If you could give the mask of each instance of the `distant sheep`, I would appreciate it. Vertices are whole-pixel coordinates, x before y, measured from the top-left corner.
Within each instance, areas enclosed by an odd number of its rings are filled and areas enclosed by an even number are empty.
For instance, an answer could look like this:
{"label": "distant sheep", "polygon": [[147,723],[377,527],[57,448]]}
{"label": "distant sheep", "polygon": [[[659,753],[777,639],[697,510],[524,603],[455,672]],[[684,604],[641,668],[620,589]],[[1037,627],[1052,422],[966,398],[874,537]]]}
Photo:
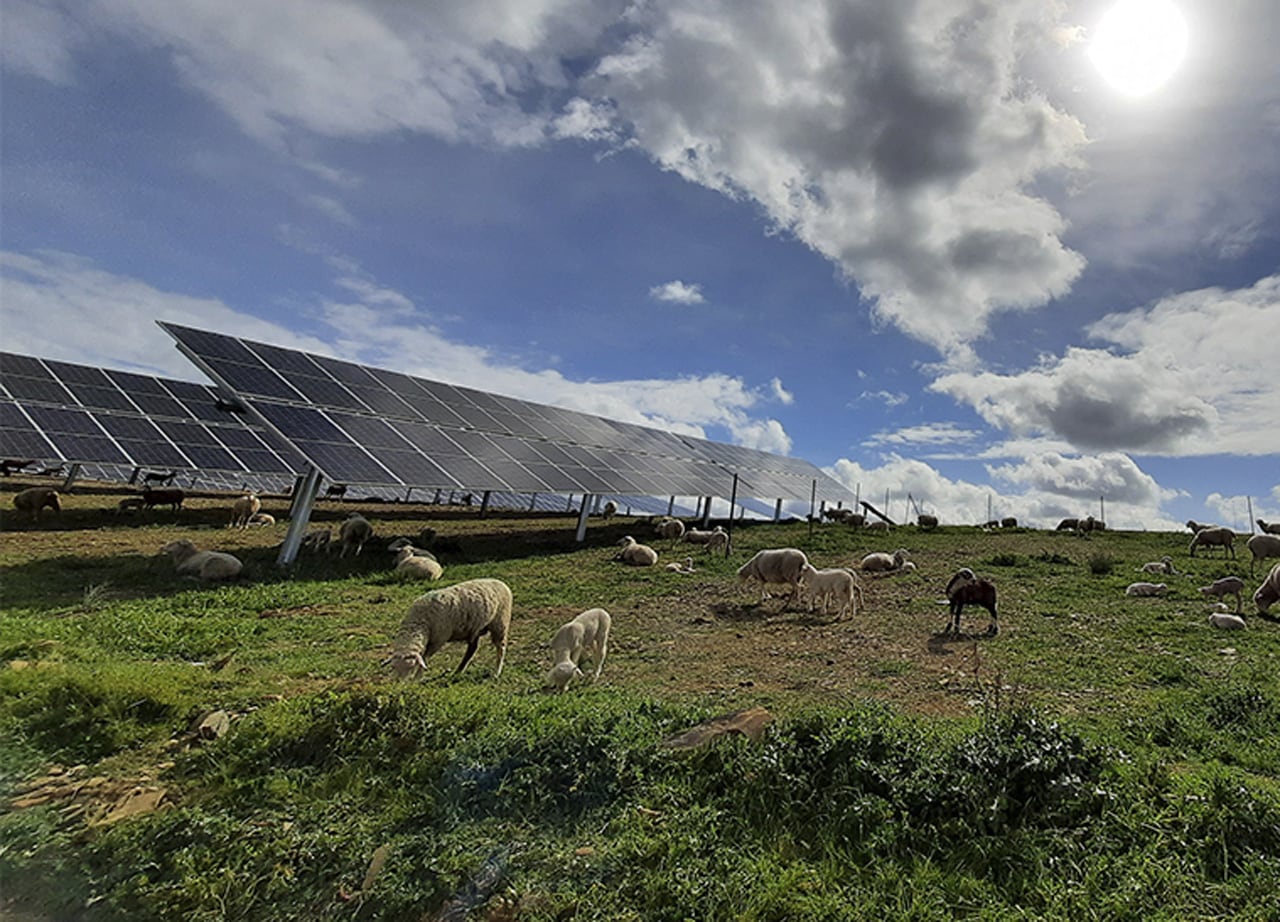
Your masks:
{"label": "distant sheep", "polygon": [[1089,515],[1084,519],[1078,521],[1077,530],[1081,533],[1087,533],[1095,531],[1102,531],[1106,530],[1106,523]]}
{"label": "distant sheep", "polygon": [[230,554],[209,550],[201,551],[189,540],[181,539],[169,543],[161,548],[160,553],[169,555],[175,565],[176,573],[194,576],[204,582],[209,582],[232,579],[240,575],[244,566],[239,559]]}
{"label": "distant sheep", "polygon": [[38,522],[42,508],[51,508],[55,514],[60,513],[62,506],[57,490],[45,487],[32,487],[15,494],[12,501],[16,510],[28,516],[32,522]]}
{"label": "distant sheep", "polygon": [[864,556],[859,567],[865,572],[892,572],[902,569],[910,552],[903,548],[899,548],[892,554],[881,552],[870,553]]}
{"label": "distant sheep", "polygon": [[739,582],[745,582],[751,580],[758,581],[761,585],[761,602],[768,598],[767,587],[773,584],[789,585],[792,590],[784,608],[795,602],[799,596],[804,566],[809,563],[803,551],[795,548],[779,548],[760,550],[737,571]]}
{"label": "distant sheep", "polygon": [[1274,566],[1255,592],[1253,598],[1258,614],[1266,614],[1270,606],[1280,599],[1280,562]]}
{"label": "distant sheep", "polygon": [[946,593],[950,608],[950,617],[946,633],[953,634],[960,634],[960,620],[964,605],[977,604],[987,609],[992,617],[986,633],[993,636],[999,633],[997,609],[997,596],[995,584],[989,579],[976,577],[973,571],[966,567],[955,573],[947,585]]}
{"label": "distant sheep", "polygon": [[615,555],[614,560],[619,561],[631,566],[645,567],[657,564],[658,554],[651,546],[640,544],[631,536],[625,536],[619,543],[621,550]]}
{"label": "distant sheep", "polygon": [[837,517],[836,520],[852,528],[863,528],[866,524],[866,516],[851,509],[837,510],[843,514]]}
{"label": "distant sheep", "polygon": [[345,557],[348,550],[354,549],[354,556],[359,555],[365,544],[373,537],[374,529],[370,522],[358,513],[352,513],[341,525],[339,530],[338,541],[341,548],[340,556]]}
{"label": "distant sheep", "polygon": [[705,545],[707,553],[718,552],[724,552],[728,550],[730,545],[730,536],[722,527],[717,526],[711,533]]}
{"label": "distant sheep", "polygon": [[135,513],[143,508],[144,502],[141,496],[123,498],[117,503],[116,514],[131,514]]}
{"label": "distant sheep", "polygon": [[808,597],[810,610],[821,600],[822,611],[825,615],[833,602],[837,605],[835,616],[837,621],[848,614],[856,614],[859,607],[863,606],[863,597],[861,587],[853,573],[848,570],[839,568],[829,569],[817,569],[807,563],[802,568],[802,591]]}
{"label": "distant sheep", "polygon": [[310,529],[300,541],[300,548],[315,553],[327,551],[332,539],[332,528],[327,526]]}
{"label": "distant sheep", "polygon": [[1236,612],[1240,613],[1242,606],[1242,596],[1245,586],[1244,582],[1240,577],[1230,576],[1215,580],[1210,586],[1200,587],[1199,591],[1206,597],[1211,597],[1220,599],[1233,595],[1236,599]]}
{"label": "distant sheep", "polygon": [[1256,522],[1263,534],[1280,535],[1280,522],[1268,523],[1261,519],[1257,519]]}
{"label": "distant sheep", "polygon": [[685,533],[685,526],[682,521],[669,517],[664,517],[659,520],[655,526],[656,533],[661,537],[670,540],[677,541],[683,537]]}
{"label": "distant sheep", "polygon": [[1135,582],[1126,587],[1125,593],[1127,596],[1138,597],[1149,597],[1162,596],[1166,594],[1168,588],[1165,583],[1139,582]]}
{"label": "distant sheep", "polygon": [[1148,562],[1137,568],[1139,572],[1153,574],[1178,575],[1178,571],[1175,569],[1170,556],[1164,555],[1159,562]]}
{"label": "distant sheep", "polygon": [[402,623],[391,654],[383,661],[400,678],[413,678],[425,670],[425,661],[448,642],[465,642],[468,646],[455,673],[461,673],[473,658],[483,637],[489,636],[498,655],[494,678],[500,676],[504,663],[512,610],[512,592],[500,579],[478,578],[428,592],[414,601]]}
{"label": "distant sheep", "polygon": [[714,540],[714,536],[718,534],[725,534],[724,530],[721,526],[717,526],[711,530],[702,530],[694,528],[688,528],[683,535],[683,540],[687,543],[703,545],[708,545]]}
{"label": "distant sheep", "polygon": [[1213,612],[1208,616],[1208,620],[1211,626],[1218,629],[1238,630],[1246,628],[1246,623],[1240,615],[1217,612]]}
{"label": "distant sheep", "polygon": [[865,530],[871,533],[888,533],[890,530],[890,524],[884,521],[876,521],[867,524],[864,526]]}
{"label": "distant sheep", "polygon": [[693,564],[693,557],[686,557],[683,562],[671,562],[665,565],[664,570],[668,572],[672,572],[684,574],[691,574],[697,571]]}
{"label": "distant sheep", "polygon": [[1194,533],[1197,533],[1205,528],[1216,527],[1209,524],[1199,523],[1194,520],[1190,520],[1186,523],[1186,527]]}
{"label": "distant sheep", "polygon": [[411,546],[404,546],[396,553],[394,572],[402,576],[433,581],[439,579],[444,570],[435,557],[428,552],[418,550]]}
{"label": "distant sheep", "polygon": [[1224,548],[1224,555],[1229,552],[1232,558],[1236,557],[1233,545],[1235,535],[1229,528],[1218,526],[1203,527],[1195,533],[1189,547],[1190,556],[1195,557],[1195,548],[1220,546]]}
{"label": "distant sheep", "polygon": [[917,526],[922,530],[932,530],[937,528],[939,523],[937,516],[928,514],[920,514],[917,519]]}
{"label": "distant sheep", "polygon": [[274,516],[268,513],[258,512],[251,516],[248,522],[248,526],[265,527],[272,527],[276,525],[276,520]]}
{"label": "distant sheep", "polygon": [[601,509],[601,517],[607,522],[618,513],[618,508],[617,503],[610,499],[609,501],[605,502]]}
{"label": "distant sheep", "polygon": [[248,493],[235,500],[232,507],[230,527],[242,529],[247,529],[252,518],[260,512],[261,504],[259,497],[253,493]]}
{"label": "distant sheep", "polygon": [[0,461],[0,475],[6,476],[23,471],[27,467],[36,463],[36,459],[5,459]]}
{"label": "distant sheep", "polygon": [[[581,676],[580,665],[583,654],[588,656],[595,662],[594,682],[599,679],[608,650],[608,640],[611,627],[611,616],[604,608],[592,608],[581,613],[558,629],[550,643],[554,660],[553,667],[547,678],[549,685],[555,685],[562,691],[570,678]],[[574,674],[566,677],[562,668],[557,676],[556,669],[567,663],[575,667]]]}
{"label": "distant sheep", "polygon": [[1060,531],[1076,531],[1079,527],[1079,519],[1073,518],[1063,518],[1058,524],[1055,530]]}
{"label": "distant sheep", "polygon": [[1018,524],[1016,517],[1006,517],[1000,520],[1000,526],[1003,528],[1015,528]]}
{"label": "distant sheep", "polygon": [[167,487],[169,488],[144,489],[142,495],[144,509],[148,510],[158,506],[168,506],[175,512],[182,508],[185,498],[185,492],[180,488]]}
{"label": "distant sheep", "polygon": [[1245,544],[1251,553],[1250,568],[1250,576],[1254,574],[1254,566],[1257,561],[1272,558],[1280,558],[1280,534],[1265,534],[1252,535]]}

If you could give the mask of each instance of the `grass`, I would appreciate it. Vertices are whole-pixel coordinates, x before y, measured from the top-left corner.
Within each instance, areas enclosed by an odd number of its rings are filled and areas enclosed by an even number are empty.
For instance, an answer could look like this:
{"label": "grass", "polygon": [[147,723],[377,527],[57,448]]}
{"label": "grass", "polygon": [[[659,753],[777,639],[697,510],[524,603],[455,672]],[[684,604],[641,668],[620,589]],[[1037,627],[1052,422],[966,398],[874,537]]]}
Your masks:
{"label": "grass", "polygon": [[[106,491],[72,494],[61,519],[32,526],[5,519],[0,537],[0,794],[0,903],[60,919],[211,919],[621,919],[1273,918],[1280,858],[1280,626],[1255,617],[1243,634],[1213,632],[1197,587],[1248,565],[1187,555],[1184,534],[902,529],[880,543],[842,525],[755,525],[737,530],[730,560],[696,552],[693,577],[623,567],[609,560],[623,533],[651,542],[668,559],[684,557],[631,518],[592,527],[585,547],[572,544],[572,520],[392,506],[364,509],[385,537],[431,525],[450,540],[443,582],[493,575],[511,584],[517,603],[506,669],[497,682],[487,646],[464,675],[451,675],[462,647],[446,646],[420,683],[393,683],[378,665],[408,604],[424,587],[394,578],[385,554],[303,561],[289,574],[273,565],[282,530],[227,531],[224,498],[191,499],[187,510],[122,520],[109,513],[118,497]],[[801,546],[819,566],[852,565],[867,551],[908,547],[918,570],[864,582],[868,608],[843,621],[766,602],[736,581],[735,570],[758,547]],[[603,680],[554,695],[540,691],[551,633],[580,610],[601,604],[615,617]],[[965,636],[943,636],[942,586],[963,565],[997,582],[1002,633],[984,638],[985,612],[965,613]],[[177,577],[155,550],[179,536],[242,556],[251,578],[211,589]],[[760,743],[730,736],[695,751],[668,751],[658,744],[705,718],[748,706],[766,706],[774,719]],[[1138,565],[1169,553],[1183,570],[1162,599],[1124,597]],[[231,733],[214,741],[191,738],[192,722],[214,708],[232,715]],[[163,789],[162,808],[124,816],[132,791]],[[325,504],[318,516],[333,521],[351,507]]]}

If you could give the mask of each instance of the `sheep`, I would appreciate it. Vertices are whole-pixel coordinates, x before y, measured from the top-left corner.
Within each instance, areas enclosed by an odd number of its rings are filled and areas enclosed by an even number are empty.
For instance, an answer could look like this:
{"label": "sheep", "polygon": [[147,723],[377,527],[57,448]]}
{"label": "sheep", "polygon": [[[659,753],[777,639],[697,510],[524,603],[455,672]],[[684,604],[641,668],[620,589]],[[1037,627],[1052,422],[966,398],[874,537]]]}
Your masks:
{"label": "sheep", "polygon": [[[608,650],[608,640],[611,627],[611,616],[604,608],[593,608],[584,611],[558,629],[550,643],[554,661],[552,672],[547,675],[548,684],[555,684],[562,690],[570,678],[581,677],[580,664],[581,658],[585,653],[594,660],[596,667],[592,681],[599,679]],[[567,663],[575,666],[575,674],[564,678],[562,682],[557,680],[556,669]],[[564,669],[558,674],[564,677]]]}
{"label": "sheep", "polygon": [[1250,568],[1250,575],[1254,575],[1254,567],[1257,561],[1269,558],[1280,558],[1280,535],[1264,533],[1252,536],[1246,541],[1246,546],[1251,553]]}
{"label": "sheep", "polygon": [[685,535],[685,527],[683,522],[677,519],[667,517],[663,517],[655,526],[655,531],[660,537],[678,542]]}
{"label": "sheep", "polygon": [[1167,591],[1168,586],[1164,583],[1140,582],[1135,582],[1126,587],[1125,593],[1127,596],[1140,597],[1151,597],[1164,595]]}
{"label": "sheep", "polygon": [[1000,526],[1003,528],[1016,528],[1018,524],[1017,517],[1005,517],[1000,520]]}
{"label": "sheep", "polygon": [[327,488],[322,498],[327,499],[341,499],[345,497],[347,490],[347,484],[330,484]]}
{"label": "sheep", "polygon": [[142,509],[144,505],[143,497],[137,496],[135,497],[127,497],[120,500],[117,505],[116,510],[116,515],[132,514]]}
{"label": "sheep", "polygon": [[426,669],[425,661],[448,642],[466,642],[467,648],[455,674],[461,673],[473,658],[484,635],[488,634],[497,652],[495,678],[500,677],[504,663],[512,611],[512,592],[505,582],[491,578],[477,578],[425,593],[414,601],[402,622],[391,653],[381,664],[390,665],[397,678],[414,678]]}
{"label": "sheep", "polygon": [[1246,623],[1241,616],[1227,613],[1213,612],[1208,617],[1208,621],[1212,627],[1220,629],[1246,629]]}
{"label": "sheep", "polygon": [[403,546],[397,553],[395,559],[395,572],[399,575],[429,580],[433,581],[440,578],[443,572],[443,568],[432,554],[425,551],[419,551],[411,546]]}
{"label": "sheep", "polygon": [[256,494],[250,492],[236,499],[232,506],[231,519],[229,527],[243,529],[247,529],[251,518],[258,514],[261,508],[261,503]]}
{"label": "sheep", "polygon": [[168,505],[175,512],[182,508],[185,497],[184,491],[180,488],[170,488],[158,489],[144,488],[142,495],[144,508],[148,510],[156,506]]}
{"label": "sheep", "polygon": [[684,574],[690,574],[697,572],[693,565],[693,557],[686,557],[683,562],[671,562],[665,565],[664,570],[668,572],[672,572]]}
{"label": "sheep", "polygon": [[1091,514],[1084,519],[1078,521],[1077,530],[1081,533],[1086,533],[1094,531],[1102,531],[1106,530],[1106,524],[1101,520],[1095,519]]}
{"label": "sheep", "polygon": [[708,553],[717,552],[728,551],[730,543],[730,537],[726,531],[720,526],[716,526],[711,533],[706,543],[705,548]]}
{"label": "sheep", "polygon": [[711,530],[702,530],[694,528],[689,528],[684,532],[683,539],[686,543],[706,545],[712,540],[712,536],[718,533],[723,533],[723,529],[718,525],[716,528]]}
{"label": "sheep", "polygon": [[960,634],[960,618],[965,604],[978,604],[987,609],[991,616],[991,621],[985,633],[992,636],[998,635],[997,595],[994,583],[988,578],[978,578],[971,569],[965,567],[955,573],[947,585],[946,593],[950,608],[950,618],[945,632],[949,634]]}
{"label": "sheep", "polygon": [[1079,519],[1075,518],[1063,518],[1058,524],[1055,530],[1060,531],[1076,531],[1079,527]]}
{"label": "sheep", "polygon": [[917,517],[917,525],[920,530],[932,530],[937,528],[939,523],[936,515],[922,514]]}
{"label": "sheep", "polygon": [[863,525],[866,531],[874,533],[888,533],[890,530],[890,524],[884,521],[876,521]]}
{"label": "sheep", "polygon": [[646,545],[637,543],[633,537],[625,536],[619,543],[622,549],[613,559],[632,566],[652,566],[657,563],[658,557],[657,551]]}
{"label": "sheep", "polygon": [[849,514],[845,515],[842,520],[845,524],[852,528],[863,528],[866,524],[866,518],[865,514],[850,511]]}
{"label": "sheep", "polygon": [[1178,575],[1178,571],[1175,569],[1170,556],[1164,555],[1159,562],[1148,562],[1137,568],[1137,572],[1152,574]]}
{"label": "sheep", "polygon": [[1259,614],[1266,614],[1270,606],[1280,599],[1280,563],[1277,563],[1270,571],[1253,595],[1253,600]]}
{"label": "sheep", "polygon": [[167,486],[171,486],[177,475],[177,470],[171,470],[166,472],[148,472],[143,475],[142,480],[144,486],[151,483],[158,483]]}
{"label": "sheep", "polygon": [[345,557],[348,550],[354,548],[354,556],[358,556],[366,542],[372,538],[374,532],[371,523],[358,513],[351,513],[341,525],[339,531],[338,541],[341,547],[340,557]]}
{"label": "sheep", "polygon": [[309,530],[300,541],[300,548],[317,553],[327,550],[332,539],[332,530],[330,525]]}
{"label": "sheep", "polygon": [[580,668],[573,663],[568,661],[555,664],[548,673],[545,680],[544,688],[549,690],[553,689],[563,693],[570,681],[576,678],[582,678],[583,674]]}
{"label": "sheep", "polygon": [[36,463],[36,459],[5,459],[0,461],[0,475],[6,476],[23,471],[27,467]]}
{"label": "sheep", "polygon": [[33,522],[38,522],[42,508],[51,508],[56,515],[60,513],[62,506],[57,490],[45,487],[31,487],[15,494],[12,501],[17,512],[27,514]]}
{"label": "sheep", "polygon": [[865,572],[890,572],[902,569],[909,553],[905,548],[899,548],[892,554],[878,552],[867,554],[860,563],[860,568]]}
{"label": "sheep", "polygon": [[1200,587],[1199,591],[1206,597],[1215,597],[1220,599],[1229,595],[1234,595],[1236,599],[1236,612],[1240,613],[1242,605],[1242,593],[1245,587],[1245,583],[1240,577],[1230,576],[1215,580],[1210,586]]}
{"label": "sheep", "polygon": [[760,550],[736,572],[740,582],[755,580],[761,584],[761,602],[767,599],[767,585],[772,584],[791,585],[792,590],[784,609],[799,597],[804,566],[809,563],[803,551],[795,548],[780,548]]}
{"label": "sheep", "polygon": [[618,513],[618,508],[617,503],[612,500],[608,500],[603,506],[600,514],[604,521],[608,521]]}
{"label": "sheep", "polygon": [[1195,532],[1189,548],[1190,556],[1195,557],[1194,550],[1199,546],[1211,547],[1221,545],[1224,549],[1224,553],[1229,552],[1232,558],[1235,558],[1233,543],[1235,535],[1229,528],[1218,526],[1206,526]]}
{"label": "sheep", "polygon": [[863,603],[862,590],[854,574],[848,570],[840,568],[819,570],[806,562],[802,569],[801,581],[804,593],[809,596],[811,612],[818,600],[822,599],[822,613],[827,613],[828,606],[833,602],[837,603],[836,620],[840,619],[847,614],[856,614],[858,609]]}
{"label": "sheep", "polygon": [[1280,535],[1280,522],[1269,523],[1260,518],[1255,521],[1263,534]]}
{"label": "sheep", "polygon": [[262,527],[272,527],[276,524],[276,520],[274,516],[268,513],[258,512],[251,516],[247,525]]}
{"label": "sheep", "polygon": [[233,579],[241,573],[243,565],[239,559],[230,554],[210,550],[200,551],[190,540],[178,539],[165,545],[160,549],[160,553],[169,555],[175,565],[177,574],[192,575],[204,582]]}

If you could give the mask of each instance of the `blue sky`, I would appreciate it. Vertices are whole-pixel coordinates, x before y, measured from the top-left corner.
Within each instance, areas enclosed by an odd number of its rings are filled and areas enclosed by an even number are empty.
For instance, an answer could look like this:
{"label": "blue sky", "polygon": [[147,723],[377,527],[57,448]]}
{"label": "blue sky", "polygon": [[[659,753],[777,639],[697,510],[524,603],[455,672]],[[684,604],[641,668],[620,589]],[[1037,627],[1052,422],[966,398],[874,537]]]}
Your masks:
{"label": "blue sky", "polygon": [[287,0],[233,5],[196,0],[6,1],[0,117],[0,337],[8,351],[197,379],[154,319],[174,321],[806,458],[873,498],[912,496],[948,522],[982,521],[988,510],[1042,525],[1105,508],[1117,528],[1176,528],[1189,517],[1247,528],[1247,496],[1257,517],[1280,518],[1280,57],[1280,9],[1266,0],[1181,0],[1187,55],[1163,86],[1137,97],[1109,85],[1088,54],[1110,2],[934,1],[482,0],[466,4]]}

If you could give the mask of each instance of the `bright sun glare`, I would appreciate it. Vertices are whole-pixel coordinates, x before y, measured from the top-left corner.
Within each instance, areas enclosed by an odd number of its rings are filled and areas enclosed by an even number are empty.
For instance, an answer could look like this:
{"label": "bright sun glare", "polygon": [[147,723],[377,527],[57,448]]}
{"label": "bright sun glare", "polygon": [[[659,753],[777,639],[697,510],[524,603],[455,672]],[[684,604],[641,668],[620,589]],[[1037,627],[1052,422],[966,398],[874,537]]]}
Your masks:
{"label": "bright sun glare", "polygon": [[1141,96],[1155,90],[1169,79],[1182,61],[1187,48],[1187,28],[1183,16],[1170,0],[1119,0],[1105,15],[1098,25],[1087,53],[1103,77],[1115,88],[1126,95]]}

